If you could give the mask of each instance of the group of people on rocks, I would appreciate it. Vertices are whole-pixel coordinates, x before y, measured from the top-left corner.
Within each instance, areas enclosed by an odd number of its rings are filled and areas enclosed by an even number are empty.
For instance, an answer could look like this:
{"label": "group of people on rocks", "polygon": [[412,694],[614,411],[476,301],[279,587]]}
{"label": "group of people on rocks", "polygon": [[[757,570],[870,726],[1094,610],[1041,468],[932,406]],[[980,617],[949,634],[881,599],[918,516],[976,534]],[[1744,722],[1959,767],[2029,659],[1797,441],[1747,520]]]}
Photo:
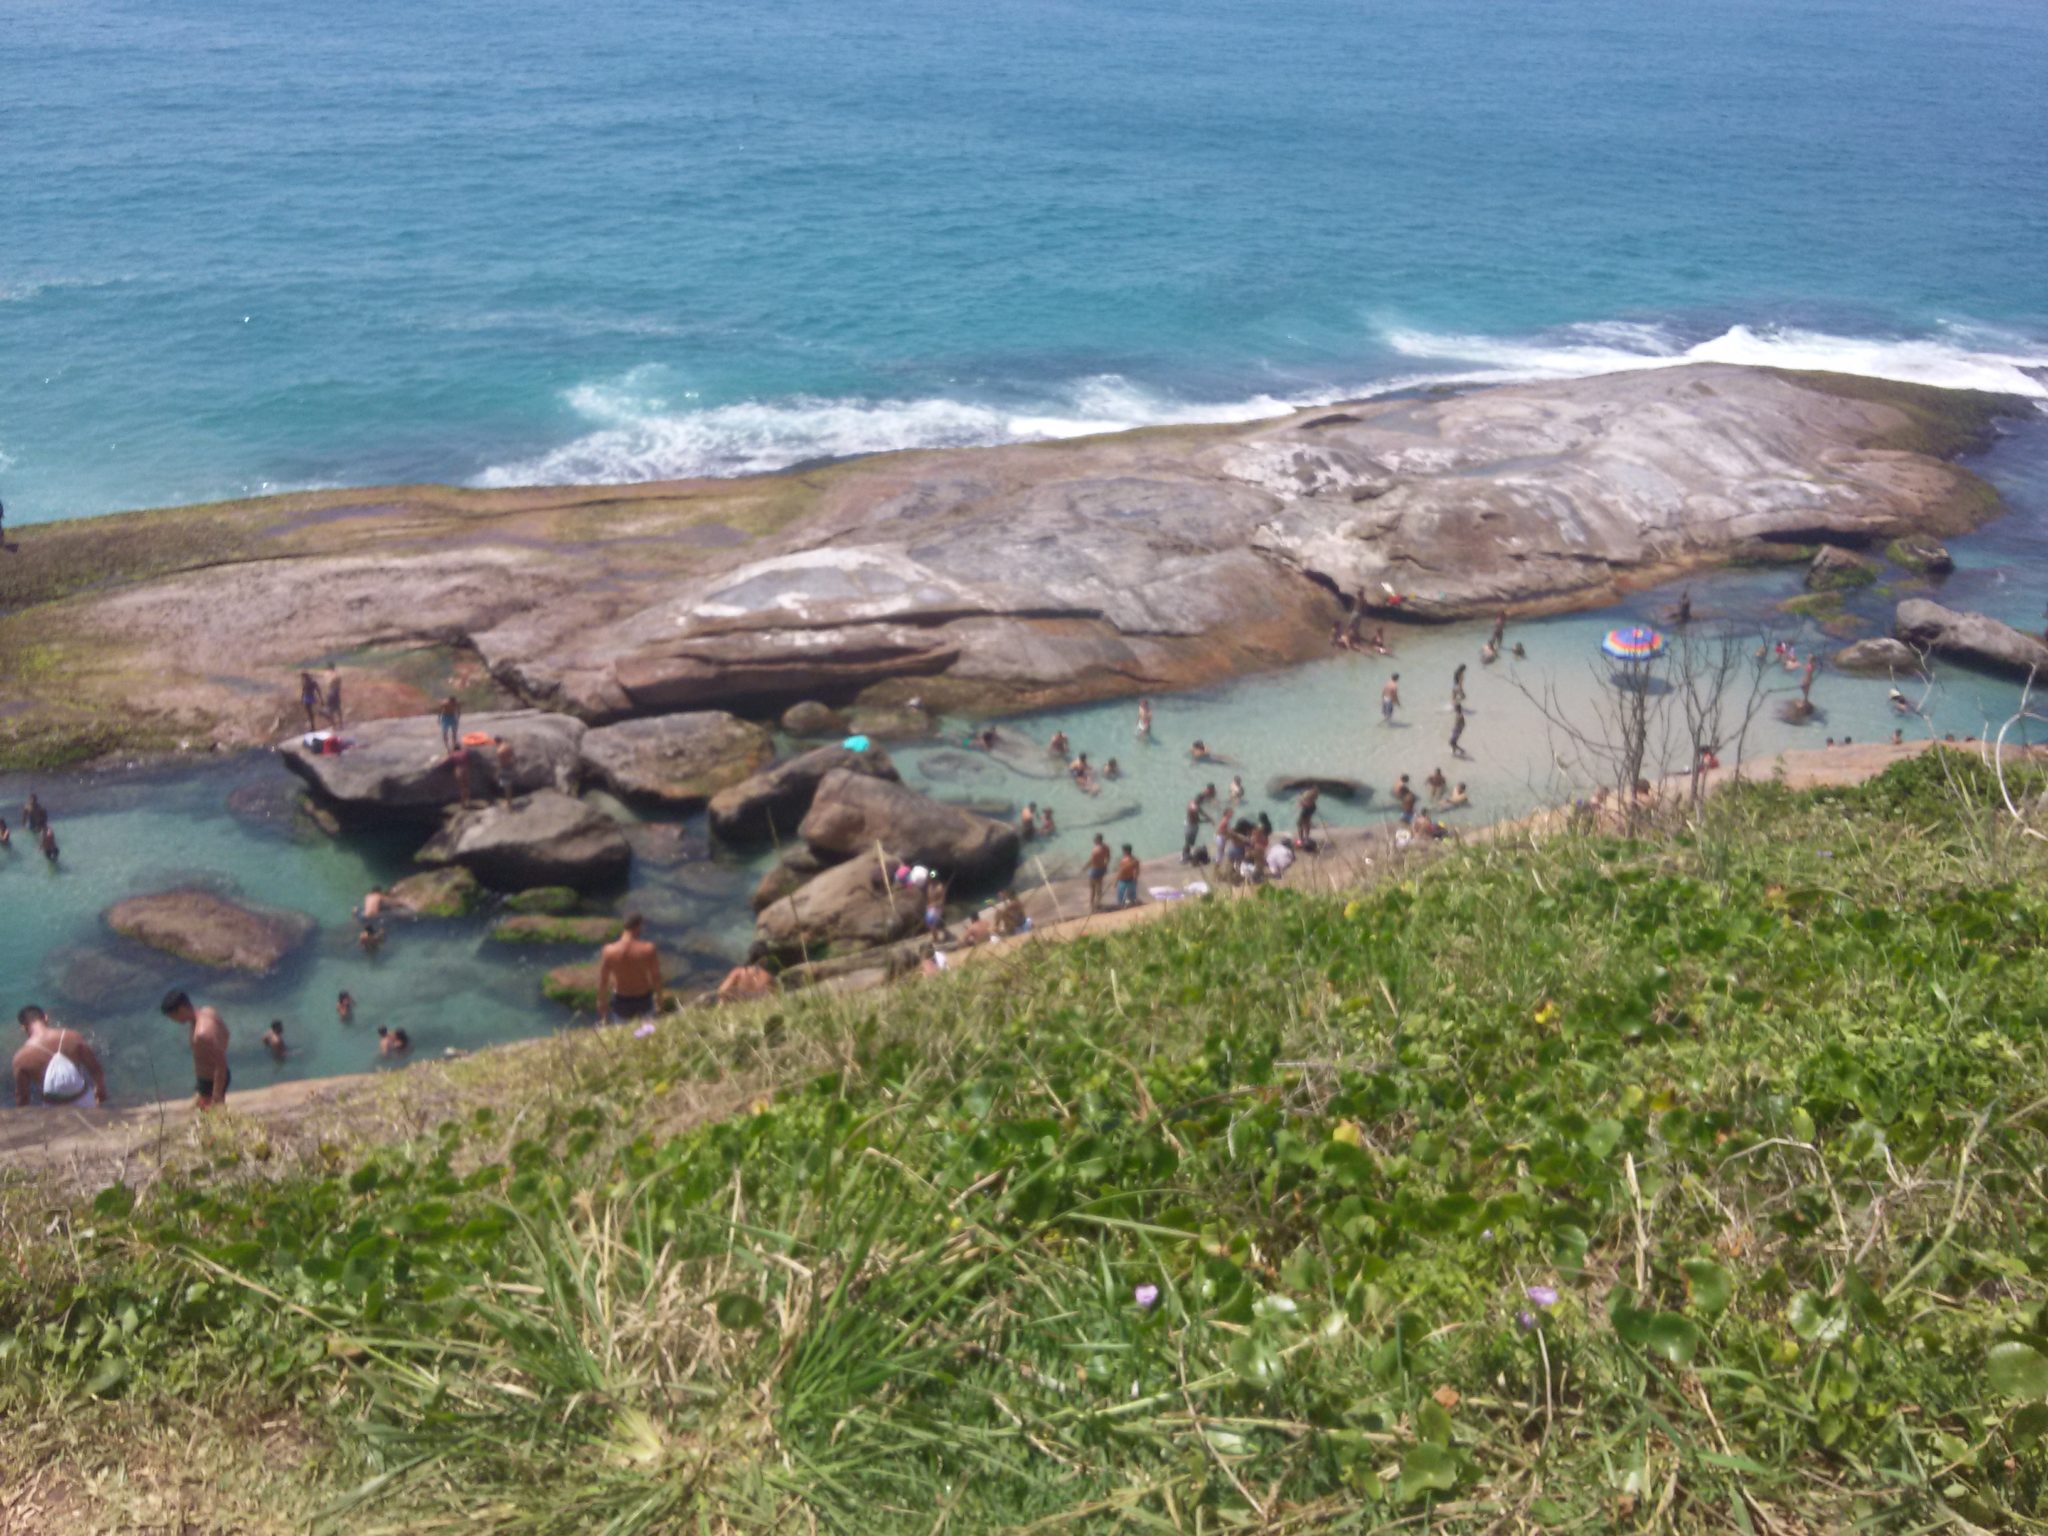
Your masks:
{"label": "group of people on rocks", "polygon": [[[48,813],[35,792],[31,789],[21,810],[21,817],[25,832],[51,867],[57,867],[61,856],[61,850]],[[0,854],[11,853],[13,849],[13,833],[4,815],[0,815]]]}

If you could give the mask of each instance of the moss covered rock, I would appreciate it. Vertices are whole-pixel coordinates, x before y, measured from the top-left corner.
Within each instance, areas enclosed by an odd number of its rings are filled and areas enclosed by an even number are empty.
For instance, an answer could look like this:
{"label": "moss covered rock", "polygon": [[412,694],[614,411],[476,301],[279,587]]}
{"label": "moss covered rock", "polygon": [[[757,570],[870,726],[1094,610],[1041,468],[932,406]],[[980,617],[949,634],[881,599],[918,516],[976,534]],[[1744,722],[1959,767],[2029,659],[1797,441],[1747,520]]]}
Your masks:
{"label": "moss covered rock", "polygon": [[1847,550],[1834,546],[1823,546],[1815,556],[1806,574],[1805,585],[1810,591],[1821,592],[1845,591],[1872,585],[1876,580],[1876,569],[1865,559]]}
{"label": "moss covered rock", "polygon": [[1941,542],[1925,535],[1907,535],[1889,542],[1885,551],[1887,558],[1902,568],[1926,575],[1944,575],[1954,570],[1954,558]]}
{"label": "moss covered rock", "polygon": [[474,875],[459,866],[409,876],[393,885],[389,893],[391,902],[424,918],[455,919],[471,915],[482,902],[482,889]]}
{"label": "moss covered rock", "polygon": [[549,971],[543,979],[541,989],[544,997],[572,1010],[595,1013],[597,1005],[598,965],[593,962],[562,966]]}
{"label": "moss covered rock", "polygon": [[513,944],[589,946],[608,943],[619,935],[622,927],[618,919],[599,916],[576,917],[533,914],[507,917],[492,927],[489,936],[493,942]]}
{"label": "moss covered rock", "polygon": [[581,901],[579,893],[567,887],[547,886],[519,892],[507,897],[504,906],[513,913],[563,916],[575,912]]}

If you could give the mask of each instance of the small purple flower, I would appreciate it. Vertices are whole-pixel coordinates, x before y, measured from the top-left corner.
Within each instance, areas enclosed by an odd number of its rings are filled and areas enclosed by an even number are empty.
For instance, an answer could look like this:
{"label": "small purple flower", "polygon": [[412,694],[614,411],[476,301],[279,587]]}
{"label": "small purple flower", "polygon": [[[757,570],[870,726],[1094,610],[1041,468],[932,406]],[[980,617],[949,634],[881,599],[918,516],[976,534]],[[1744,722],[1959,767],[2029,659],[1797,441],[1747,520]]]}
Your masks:
{"label": "small purple flower", "polygon": [[1526,1288],[1525,1293],[1528,1300],[1540,1308],[1547,1309],[1554,1306],[1559,1298],[1559,1294],[1554,1288],[1547,1286],[1531,1286]]}
{"label": "small purple flower", "polygon": [[1538,1325],[1538,1318],[1528,1310],[1520,1310],[1515,1317],[1518,1327],[1524,1331],[1533,1331]]}
{"label": "small purple flower", "polygon": [[1148,1283],[1137,1286],[1134,1291],[1134,1299],[1140,1309],[1148,1310],[1156,1304],[1160,1296],[1159,1286]]}
{"label": "small purple flower", "polygon": [[652,1021],[648,1021],[637,1027],[633,1032],[634,1038],[645,1039],[653,1036],[656,1032],[656,1024]]}

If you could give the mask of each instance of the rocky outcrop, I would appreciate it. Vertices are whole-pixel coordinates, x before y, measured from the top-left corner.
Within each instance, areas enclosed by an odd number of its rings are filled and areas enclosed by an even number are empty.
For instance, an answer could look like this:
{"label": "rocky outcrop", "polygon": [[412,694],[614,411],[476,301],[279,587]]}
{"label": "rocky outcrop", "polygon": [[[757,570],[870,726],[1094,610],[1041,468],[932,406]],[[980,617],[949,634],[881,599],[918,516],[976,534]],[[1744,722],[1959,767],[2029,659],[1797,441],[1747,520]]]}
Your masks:
{"label": "rocky outcrop", "polygon": [[[327,801],[342,809],[428,816],[459,802],[459,790],[435,716],[415,716],[351,726],[341,734],[350,745],[336,755],[321,754],[295,738],[280,748],[285,764]],[[525,794],[544,789],[574,791],[581,772],[580,746],[586,729],[582,722],[564,715],[520,711],[464,717],[461,731],[503,737],[513,750],[513,793]],[[470,774],[472,797],[484,798],[498,787],[495,750],[485,747],[473,750]]]}
{"label": "rocky outcrop", "polygon": [[869,706],[855,709],[849,719],[849,728],[852,733],[865,736],[874,741],[889,743],[927,740],[934,734],[935,724],[930,715],[916,705],[898,706]]}
{"label": "rocky outcrop", "polygon": [[758,772],[773,756],[767,729],[722,712],[712,711],[637,719],[586,731],[579,750],[586,772],[625,801],[675,810],[702,808],[715,793]]}
{"label": "rocky outcrop", "polygon": [[917,892],[894,889],[873,859],[853,859],[826,870],[788,896],[765,907],[757,917],[755,952],[793,962],[877,947],[915,934],[923,924],[923,905]]}
{"label": "rocky outcrop", "polygon": [[1926,575],[1937,576],[1949,574],[1954,570],[1954,560],[1949,550],[1939,540],[1920,534],[1907,534],[1893,540],[1885,549],[1886,556],[1902,568]]}
{"label": "rocky outcrop", "polygon": [[793,737],[818,739],[843,737],[849,733],[846,718],[837,710],[815,700],[806,700],[790,706],[783,714],[779,722],[782,730]]}
{"label": "rocky outcrop", "polygon": [[1860,640],[1835,653],[1832,659],[1834,665],[1844,671],[1871,673],[1919,673],[1921,669],[1921,655],[1903,641],[1887,637]]}
{"label": "rocky outcrop", "polygon": [[873,855],[878,846],[891,861],[927,866],[962,884],[985,884],[1008,877],[1016,865],[1020,837],[1016,825],[993,821],[934,800],[896,782],[837,769],[824,777],[797,832],[803,843],[827,862]]}
{"label": "rocky outcrop", "polygon": [[1839,546],[1825,545],[1819,549],[1810,563],[1803,583],[1809,591],[1842,591],[1873,584],[1876,579],[1876,569],[1869,561]]}
{"label": "rocky outcrop", "polygon": [[1910,599],[1897,605],[1894,622],[1895,636],[1907,644],[1986,669],[2022,676],[2034,671],[2048,677],[2048,643],[1981,614],[1957,612],[1925,599]]}
{"label": "rocky outcrop", "polygon": [[468,869],[452,866],[411,875],[395,883],[388,892],[391,903],[398,908],[424,918],[453,919],[468,916],[482,904],[483,894],[477,878]]}
{"label": "rocky outcrop", "polygon": [[461,865],[492,889],[515,891],[537,886],[564,886],[586,891],[616,886],[625,882],[631,862],[630,848],[618,824],[591,806],[553,791],[543,791],[515,801],[510,808],[495,804],[455,813],[416,857],[428,866]]}
{"label": "rocky outcrop", "polygon": [[[293,718],[292,676],[308,657],[348,654],[350,699],[398,699],[376,683],[436,674],[428,660],[597,724],[678,710],[729,709],[752,717],[819,697],[986,713],[1186,686],[1325,654],[1329,626],[1356,597],[1404,619],[1439,620],[1511,606],[1587,606],[1683,570],[1819,543],[1871,548],[1905,535],[1945,536],[1996,514],[1992,489],[1939,457],[1971,446],[2007,401],[1915,386],[1701,364],[1318,409],[1259,422],[1024,445],[894,454],[728,482],[512,490],[394,489],[152,515],[147,534],[171,574],[107,580],[103,553],[124,525],[44,529],[22,604],[64,601],[66,632],[90,637],[98,667],[53,681],[12,679],[10,725],[26,741],[83,711],[130,732],[174,698],[181,717],[212,725],[216,743],[274,738]],[[417,784],[434,745],[433,720],[421,718],[427,751],[393,765],[388,787],[348,752],[321,770],[332,794],[439,806],[450,790]]]}
{"label": "rocky outcrop", "polygon": [[757,913],[772,902],[792,893],[825,869],[829,863],[805,844],[799,843],[786,851],[761,877],[751,895],[751,908]]}
{"label": "rocky outcrop", "polygon": [[899,774],[885,753],[873,748],[863,753],[833,746],[815,749],[755,775],[715,795],[708,806],[711,830],[728,843],[744,845],[791,837],[807,811],[820,781],[829,773],[840,770],[895,781]]}
{"label": "rocky outcrop", "polygon": [[313,919],[302,913],[241,905],[207,889],[183,888],[123,900],[102,914],[108,927],[117,934],[179,959],[214,968],[267,974],[307,941],[317,927]]}

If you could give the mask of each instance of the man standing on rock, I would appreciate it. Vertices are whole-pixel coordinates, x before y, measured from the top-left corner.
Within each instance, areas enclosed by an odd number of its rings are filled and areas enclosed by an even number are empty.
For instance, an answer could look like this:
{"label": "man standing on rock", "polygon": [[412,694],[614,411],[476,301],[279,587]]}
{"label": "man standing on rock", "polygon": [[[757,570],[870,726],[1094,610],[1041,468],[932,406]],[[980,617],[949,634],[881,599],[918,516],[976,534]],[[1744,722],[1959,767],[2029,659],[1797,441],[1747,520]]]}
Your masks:
{"label": "man standing on rock", "polygon": [[1213,785],[1189,800],[1185,814],[1184,841],[1181,862],[1187,864],[1192,862],[1195,848],[1200,839],[1200,828],[1210,820],[1205,809],[1206,799],[1213,794]]}
{"label": "man standing on rock", "polygon": [[310,736],[319,730],[319,715],[321,707],[321,688],[310,672],[300,671],[300,700],[306,719],[306,734]]}
{"label": "man standing on rock", "polygon": [[107,1102],[103,1068],[94,1051],[76,1031],[52,1026],[44,1010],[34,1004],[21,1009],[17,1018],[26,1041],[11,1060],[17,1106],[27,1107],[33,1091],[39,1091],[45,1105],[64,1105],[79,1102],[90,1087],[99,1106]]}
{"label": "man standing on rock", "polygon": [[1312,836],[1314,823],[1319,807],[1319,788],[1311,784],[1298,798],[1296,804],[1297,811],[1296,844],[1307,844]]}
{"label": "man standing on rock", "polygon": [[653,1016],[663,1001],[663,980],[656,946],[642,936],[644,920],[638,912],[626,917],[620,937],[600,950],[597,999],[600,1023]]}
{"label": "man standing on rock", "polygon": [[1124,844],[1116,870],[1116,906],[1121,909],[1138,905],[1138,882],[1142,868],[1130,844]]}
{"label": "man standing on rock", "polygon": [[163,1015],[187,1027],[193,1056],[196,1089],[195,1108],[207,1110],[224,1104],[231,1076],[227,1061],[228,1029],[222,1016],[212,1007],[195,1008],[185,991],[174,989],[165,996],[161,1005]]}
{"label": "man standing on rock", "polygon": [[1088,881],[1090,912],[1101,911],[1103,890],[1111,858],[1110,850],[1103,835],[1097,831],[1086,862],[1086,870]]}
{"label": "man standing on rock", "polygon": [[326,692],[326,711],[331,728],[338,732],[344,728],[341,676],[337,668],[331,671]]}

